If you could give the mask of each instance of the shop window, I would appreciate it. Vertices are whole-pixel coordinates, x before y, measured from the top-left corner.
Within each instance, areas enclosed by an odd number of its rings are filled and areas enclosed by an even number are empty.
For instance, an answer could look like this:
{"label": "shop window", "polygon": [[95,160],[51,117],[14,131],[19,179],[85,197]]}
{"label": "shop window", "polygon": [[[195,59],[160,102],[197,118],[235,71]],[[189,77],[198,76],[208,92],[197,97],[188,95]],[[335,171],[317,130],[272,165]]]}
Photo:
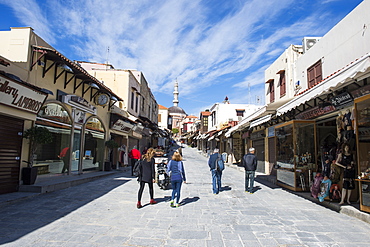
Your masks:
{"label": "shop window", "polygon": [[[66,109],[60,105],[54,103],[50,103],[43,106],[40,110],[37,117],[36,122],[36,126],[44,127],[48,129],[53,135],[53,142],[38,148],[36,152],[35,163],[34,165],[38,167],[38,172],[40,175],[45,174],[55,174],[59,173],[66,172],[64,162],[69,162],[64,158],[60,156],[62,149],[69,148],[70,144],[71,132],[71,119]],[[67,156],[71,153],[67,152],[66,154]],[[67,167],[68,163],[66,163]]]}
{"label": "shop window", "polygon": [[292,121],[276,127],[275,129],[276,141],[276,161],[278,169],[277,172],[277,178],[279,185],[298,191],[309,191],[309,179],[312,178],[312,172],[316,169],[315,140],[315,126],[314,121]]}
{"label": "shop window", "polygon": [[321,60],[317,62],[312,66],[307,69],[308,87],[310,88],[314,86],[314,85],[322,80],[322,67]]}
{"label": "shop window", "polygon": [[82,157],[82,171],[93,170],[103,170],[104,154],[105,146],[104,142],[105,138],[105,131],[101,122],[98,118],[92,117],[87,121],[85,131],[85,141],[83,153],[79,156]]}

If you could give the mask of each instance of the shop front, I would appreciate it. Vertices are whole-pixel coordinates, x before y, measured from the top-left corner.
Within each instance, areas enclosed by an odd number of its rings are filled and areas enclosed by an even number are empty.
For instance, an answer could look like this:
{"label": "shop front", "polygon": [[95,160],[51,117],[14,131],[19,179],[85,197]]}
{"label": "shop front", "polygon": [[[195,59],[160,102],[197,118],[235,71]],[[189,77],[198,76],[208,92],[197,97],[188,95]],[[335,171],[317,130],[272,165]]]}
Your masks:
{"label": "shop front", "polygon": [[275,126],[276,146],[277,183],[278,185],[296,191],[309,191],[309,181],[312,181],[313,172],[317,169],[316,164],[316,142],[315,138],[316,128],[314,121],[302,121],[295,120]]}
{"label": "shop front", "polygon": [[[41,91],[41,89],[22,81],[13,79],[11,75],[4,73],[0,73],[0,134],[1,138],[0,147],[0,194],[10,193],[18,190],[20,178],[21,162],[27,159],[27,153],[23,149],[24,140],[22,134],[25,128],[29,127],[32,122],[36,119],[36,115],[42,105],[47,98],[47,94]],[[1,59],[1,64],[8,66],[11,64]]]}
{"label": "shop front", "polygon": [[[46,128],[53,134],[53,143],[41,146],[37,151],[35,161],[35,166],[37,166],[39,175],[46,174],[71,173],[80,174],[86,171],[103,170],[105,150],[104,142],[106,132],[101,120],[95,114],[97,109],[90,104],[78,106],[78,100],[72,100],[70,96],[69,100],[64,100],[65,104],[59,101],[50,101],[45,104],[38,113],[35,125]],[[68,104],[71,101],[73,106]]]}
{"label": "shop front", "polygon": [[357,154],[358,160],[358,175],[359,175],[357,180],[359,184],[360,190],[360,209],[367,212],[370,212],[370,94],[362,97],[355,99],[355,104],[357,128],[357,142],[358,150]]}
{"label": "shop front", "polygon": [[[265,130],[258,130],[260,131],[252,132],[250,136],[251,143],[252,141],[251,146],[255,148],[256,149],[255,154],[257,158],[258,165],[257,166],[257,170],[255,171],[265,173]],[[247,149],[246,152],[248,151]]]}

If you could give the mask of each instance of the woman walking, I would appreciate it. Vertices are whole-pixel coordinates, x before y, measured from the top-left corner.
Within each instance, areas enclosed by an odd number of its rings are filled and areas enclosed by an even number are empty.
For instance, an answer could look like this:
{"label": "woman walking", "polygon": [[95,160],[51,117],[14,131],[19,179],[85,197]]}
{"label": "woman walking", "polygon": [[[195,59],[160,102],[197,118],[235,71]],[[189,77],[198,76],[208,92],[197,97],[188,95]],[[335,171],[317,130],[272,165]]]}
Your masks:
{"label": "woman walking", "polygon": [[[179,152],[175,151],[172,157],[172,160],[168,163],[167,172],[171,176],[171,180],[172,190],[173,188],[170,206],[173,207],[179,207],[180,194],[182,182],[186,183],[185,171],[183,166],[182,157]],[[176,197],[176,204],[174,203],[175,199]]]}
{"label": "woman walking", "polygon": [[146,154],[143,155],[141,162],[141,171],[138,180],[140,184],[140,187],[138,193],[138,197],[137,208],[142,208],[141,200],[143,191],[146,183],[148,184],[149,188],[150,200],[150,204],[156,204],[156,202],[154,199],[154,193],[153,184],[155,181],[155,167],[154,169],[155,161],[153,157],[154,155],[154,150],[153,148],[149,148],[146,153]]}

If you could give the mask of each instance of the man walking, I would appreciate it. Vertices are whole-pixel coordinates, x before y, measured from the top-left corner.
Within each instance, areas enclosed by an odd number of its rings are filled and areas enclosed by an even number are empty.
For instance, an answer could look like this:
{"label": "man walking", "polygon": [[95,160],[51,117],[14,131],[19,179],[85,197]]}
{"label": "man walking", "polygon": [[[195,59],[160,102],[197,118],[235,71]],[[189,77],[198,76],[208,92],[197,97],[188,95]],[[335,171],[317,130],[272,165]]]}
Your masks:
{"label": "man walking", "polygon": [[141,158],[141,154],[139,150],[138,150],[135,145],[132,150],[128,153],[130,154],[128,155],[131,160],[131,176],[134,176],[133,171],[134,166],[137,160],[139,160]]}
{"label": "man walking", "polygon": [[[255,171],[257,167],[257,159],[254,153],[255,153],[255,148],[251,147],[250,149],[249,147],[249,153],[243,156],[241,164],[245,169],[245,191],[251,193],[249,194],[253,194],[254,179],[255,175]],[[249,184],[249,188],[248,186]]]}
{"label": "man walking", "polygon": [[221,158],[222,163],[223,161],[221,156],[219,153],[219,149],[215,148],[217,149],[214,149],[214,153],[209,157],[208,164],[210,168],[210,170],[212,174],[213,192],[213,194],[217,194],[220,192],[221,186],[221,181],[222,171],[217,169],[216,164],[217,159],[220,158]]}

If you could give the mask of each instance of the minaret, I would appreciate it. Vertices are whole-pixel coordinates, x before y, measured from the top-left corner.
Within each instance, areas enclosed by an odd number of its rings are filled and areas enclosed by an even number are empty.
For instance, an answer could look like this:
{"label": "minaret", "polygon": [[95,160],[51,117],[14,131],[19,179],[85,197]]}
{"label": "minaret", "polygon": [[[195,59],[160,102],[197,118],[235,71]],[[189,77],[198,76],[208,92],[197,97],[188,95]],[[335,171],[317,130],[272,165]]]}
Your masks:
{"label": "minaret", "polygon": [[174,85],[174,90],[173,95],[174,93],[174,98],[173,102],[174,106],[178,106],[179,101],[178,98],[178,93],[179,95],[178,88],[178,83],[176,78],[175,87]]}

